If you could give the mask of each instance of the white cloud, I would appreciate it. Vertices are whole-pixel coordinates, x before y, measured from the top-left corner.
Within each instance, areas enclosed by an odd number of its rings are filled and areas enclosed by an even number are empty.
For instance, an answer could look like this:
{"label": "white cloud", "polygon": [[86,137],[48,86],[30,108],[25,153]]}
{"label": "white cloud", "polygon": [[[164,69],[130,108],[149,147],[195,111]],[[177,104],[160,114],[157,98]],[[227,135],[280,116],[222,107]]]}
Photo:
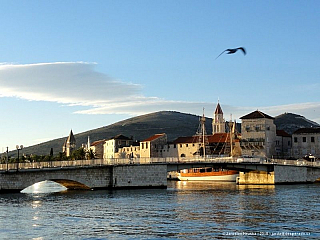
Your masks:
{"label": "white cloud", "polygon": [[82,62],[68,63],[59,62],[57,63],[51,63],[29,64],[22,65],[6,64],[0,65],[0,95],[7,97],[18,97],[24,99],[36,101],[48,101],[69,104],[77,104],[85,106],[91,106],[127,99],[138,96],[141,90],[141,86],[136,84],[126,83],[111,78],[94,70],[95,64],[83,63]]}
{"label": "white cloud", "polygon": [[[4,63],[0,64],[0,97],[16,97],[32,101],[46,101],[62,103],[71,106],[86,106],[87,110],[76,111],[77,114],[126,114],[135,115],[164,110],[169,110],[202,115],[202,107],[206,109],[206,116],[212,116],[215,107],[215,103],[194,102],[180,101],[173,101],[156,97],[145,97],[142,93],[142,86],[137,84],[129,83],[114,79],[104,74],[95,71],[95,63],[73,62],[57,62],[55,63],[23,64],[12,64]],[[305,116],[311,120],[319,122],[320,102],[314,102],[312,103],[305,103],[265,107],[239,107],[221,104],[227,121],[232,117],[227,114],[233,113],[232,118],[237,119],[257,109],[258,109],[272,116],[276,116],[285,112],[296,113]]]}

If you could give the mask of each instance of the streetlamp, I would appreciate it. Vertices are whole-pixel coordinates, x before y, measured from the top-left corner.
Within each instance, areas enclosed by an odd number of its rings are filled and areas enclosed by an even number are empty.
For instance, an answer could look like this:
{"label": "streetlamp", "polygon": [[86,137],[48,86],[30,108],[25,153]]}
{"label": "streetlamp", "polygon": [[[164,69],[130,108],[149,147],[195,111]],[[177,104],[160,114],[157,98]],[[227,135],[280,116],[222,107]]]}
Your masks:
{"label": "streetlamp", "polygon": [[17,172],[19,168],[19,150],[22,150],[23,149],[23,145],[18,146],[20,145],[16,145],[16,148],[18,152],[17,166]]}
{"label": "streetlamp", "polygon": [[6,147],[6,170],[8,173],[8,147]]}

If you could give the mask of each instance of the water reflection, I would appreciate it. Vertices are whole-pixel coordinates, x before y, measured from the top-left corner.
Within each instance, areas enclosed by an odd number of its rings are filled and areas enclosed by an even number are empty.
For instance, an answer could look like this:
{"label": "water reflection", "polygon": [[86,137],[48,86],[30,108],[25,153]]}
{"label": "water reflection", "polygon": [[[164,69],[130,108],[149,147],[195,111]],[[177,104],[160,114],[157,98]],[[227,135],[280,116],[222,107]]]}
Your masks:
{"label": "water reflection", "polygon": [[21,193],[33,194],[50,193],[65,191],[68,189],[66,188],[60,184],[59,184],[55,182],[46,180],[46,181],[39,182],[32,185],[28,187],[21,191]]}
{"label": "water reflection", "polygon": [[237,185],[237,188],[240,194],[249,195],[274,195],[275,193],[275,185]]}
{"label": "water reflection", "polygon": [[[312,233],[315,239],[320,237],[318,227],[320,223],[318,219],[320,195],[320,186],[315,185],[273,186],[264,185],[256,186],[239,186],[234,183],[200,182],[182,182],[168,181],[168,189],[105,190],[93,191],[69,191],[54,193],[10,194],[0,195],[0,238],[7,239],[155,239],[163,238],[204,239],[227,239],[226,233],[258,232],[277,233],[297,231],[301,232]],[[40,191],[42,187],[37,186],[36,190]],[[233,239],[238,236],[228,236]]]}

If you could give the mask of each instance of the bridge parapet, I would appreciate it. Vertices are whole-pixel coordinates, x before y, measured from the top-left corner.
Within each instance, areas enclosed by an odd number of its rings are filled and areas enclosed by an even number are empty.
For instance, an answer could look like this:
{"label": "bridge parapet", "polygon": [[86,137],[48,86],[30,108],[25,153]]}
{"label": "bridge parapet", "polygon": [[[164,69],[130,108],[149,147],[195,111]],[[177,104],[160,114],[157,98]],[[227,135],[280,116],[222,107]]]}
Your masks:
{"label": "bridge parapet", "polygon": [[55,168],[79,167],[98,166],[107,166],[128,165],[137,164],[135,165],[154,164],[164,164],[203,163],[221,163],[258,164],[265,164],[288,165],[299,166],[320,167],[320,162],[311,162],[304,160],[291,160],[277,159],[255,158],[245,158],[223,157],[194,157],[190,158],[130,158],[132,159],[125,158],[117,159],[119,158],[105,159],[79,160],[65,161],[32,162],[28,163],[18,163],[0,164],[0,171],[9,171],[23,169],[32,169]]}

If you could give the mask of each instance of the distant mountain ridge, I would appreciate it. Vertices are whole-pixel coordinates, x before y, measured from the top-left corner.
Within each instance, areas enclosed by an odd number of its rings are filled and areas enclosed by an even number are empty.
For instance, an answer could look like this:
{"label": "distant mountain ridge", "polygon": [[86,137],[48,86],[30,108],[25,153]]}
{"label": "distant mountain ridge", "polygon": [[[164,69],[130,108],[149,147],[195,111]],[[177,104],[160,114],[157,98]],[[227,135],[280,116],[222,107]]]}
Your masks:
{"label": "distant mountain ridge", "polygon": [[317,123],[305,118],[306,117],[297,114],[289,113],[285,113],[275,117],[275,118],[274,122],[277,127],[278,130],[283,130],[290,134],[301,128],[315,128],[320,127],[320,125]]}
{"label": "distant mountain ridge", "polygon": [[[172,141],[179,137],[195,135],[199,125],[199,120],[200,116],[172,111],[161,111],[130,118],[107,126],[106,126],[80,133],[74,135],[76,140],[76,145],[78,149],[82,144],[86,144],[89,135],[91,142],[105,139],[109,139],[119,134],[129,137],[133,137],[134,140],[143,140],[155,134],[162,133],[167,133],[168,141]],[[291,135],[296,130],[300,128],[311,127],[320,127],[319,124],[309,120],[302,116],[290,113],[285,113],[275,117],[275,123],[278,130],[284,130]],[[69,133],[66,133],[66,137],[52,140],[32,146],[24,148],[22,152],[24,154],[49,155],[51,147],[55,155],[62,151],[62,147]],[[206,128],[207,134],[212,134],[212,118],[206,118]],[[237,127],[240,133],[241,128],[239,122]],[[15,154],[16,151],[12,151],[11,154]]]}

